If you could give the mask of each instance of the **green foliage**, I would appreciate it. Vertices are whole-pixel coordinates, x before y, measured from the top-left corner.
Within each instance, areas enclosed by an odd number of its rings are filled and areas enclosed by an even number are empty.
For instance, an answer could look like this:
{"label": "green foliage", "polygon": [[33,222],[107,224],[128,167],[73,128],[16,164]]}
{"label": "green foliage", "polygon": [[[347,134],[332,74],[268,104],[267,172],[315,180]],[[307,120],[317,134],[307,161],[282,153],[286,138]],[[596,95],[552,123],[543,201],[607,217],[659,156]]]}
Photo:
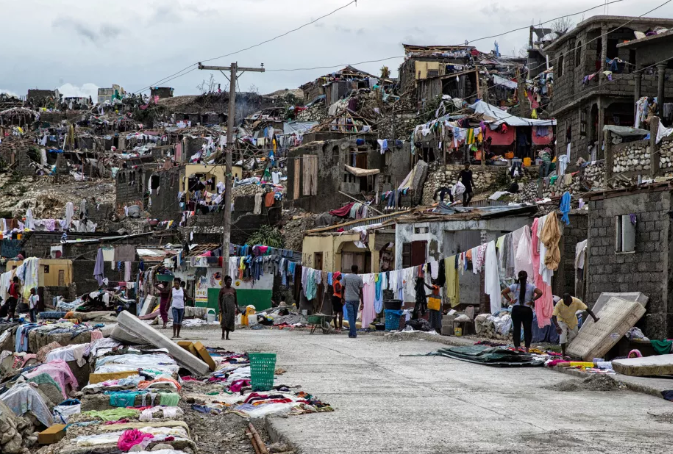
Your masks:
{"label": "green foliage", "polygon": [[247,240],[246,244],[251,245],[263,245],[278,248],[283,248],[284,242],[281,232],[277,228],[273,228],[267,225],[263,225],[260,229],[253,233]]}

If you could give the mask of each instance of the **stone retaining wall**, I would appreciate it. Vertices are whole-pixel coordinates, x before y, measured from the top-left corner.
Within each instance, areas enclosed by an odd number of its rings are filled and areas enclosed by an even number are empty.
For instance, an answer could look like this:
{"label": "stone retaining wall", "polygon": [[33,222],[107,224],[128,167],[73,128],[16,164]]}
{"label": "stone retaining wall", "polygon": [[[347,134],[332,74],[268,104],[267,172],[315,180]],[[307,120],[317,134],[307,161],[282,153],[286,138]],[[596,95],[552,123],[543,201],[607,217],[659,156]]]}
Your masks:
{"label": "stone retaining wall", "polygon": [[649,140],[641,140],[612,146],[614,159],[613,172],[616,173],[644,171],[646,173],[651,169]]}

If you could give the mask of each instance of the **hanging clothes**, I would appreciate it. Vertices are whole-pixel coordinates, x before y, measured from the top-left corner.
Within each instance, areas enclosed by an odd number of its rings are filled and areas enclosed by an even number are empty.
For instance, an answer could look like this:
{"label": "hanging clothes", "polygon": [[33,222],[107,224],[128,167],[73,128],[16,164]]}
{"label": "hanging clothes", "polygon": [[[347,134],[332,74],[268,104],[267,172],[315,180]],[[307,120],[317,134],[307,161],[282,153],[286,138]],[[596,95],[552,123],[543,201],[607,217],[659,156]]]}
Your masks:
{"label": "hanging clothes", "polygon": [[74,213],[74,207],[72,202],[67,202],[66,204],[65,211],[65,215],[66,229],[69,229],[71,225],[72,220]]}
{"label": "hanging clothes", "polygon": [[532,258],[530,227],[525,226],[520,229],[521,233],[516,253],[515,262],[515,274],[517,274],[521,271],[525,271],[531,280],[534,278]]}
{"label": "hanging clothes", "polygon": [[489,295],[491,312],[493,315],[501,311],[501,293],[499,277],[498,264],[495,242],[493,240],[487,244],[484,262],[485,293]]}
{"label": "hanging clothes", "polygon": [[547,249],[547,254],[544,261],[546,267],[552,270],[557,270],[561,259],[559,245],[561,234],[557,217],[556,212],[554,211],[548,215],[541,232],[540,239]]}
{"label": "hanging clothes", "polygon": [[98,249],[98,250],[93,273],[95,278],[97,281],[99,286],[103,284],[104,274],[104,259],[102,247]]}
{"label": "hanging clothes", "polygon": [[375,308],[376,290],[376,285],[374,281],[374,274],[367,274],[362,276],[364,285],[363,290],[363,297],[362,324],[362,328],[367,328],[373,322],[377,315]]}
{"label": "hanging clothes", "polygon": [[385,273],[379,273],[381,274],[376,274],[374,278],[375,282],[375,290],[374,309],[377,315],[383,311],[383,299],[382,294],[383,284]]}
{"label": "hanging clothes", "polygon": [[538,249],[541,244],[538,237],[538,230],[540,227],[540,219],[536,218],[533,222],[532,229],[531,249],[532,253],[531,255],[534,274],[534,285],[543,292],[542,297],[535,302],[535,309],[538,327],[542,328],[549,325],[553,311],[553,296],[550,284],[545,282],[540,271],[541,257],[540,253]]}
{"label": "hanging clothes", "polygon": [[443,260],[445,269],[446,295],[452,307],[455,307],[459,305],[460,298],[459,279],[455,263],[456,261],[456,255]]}

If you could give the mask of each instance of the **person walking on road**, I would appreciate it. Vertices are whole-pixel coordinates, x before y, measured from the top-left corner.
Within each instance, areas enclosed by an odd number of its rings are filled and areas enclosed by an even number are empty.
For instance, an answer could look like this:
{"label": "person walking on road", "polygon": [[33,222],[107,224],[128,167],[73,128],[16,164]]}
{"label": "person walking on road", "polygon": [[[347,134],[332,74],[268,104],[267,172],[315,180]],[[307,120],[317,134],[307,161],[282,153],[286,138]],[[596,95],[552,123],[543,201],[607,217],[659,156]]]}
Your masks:
{"label": "person walking on road", "polygon": [[173,338],[180,338],[180,332],[185,310],[185,292],[180,286],[180,278],[175,278],[173,282],[173,288],[171,289],[170,300],[170,306],[172,307],[173,323]]}
{"label": "person walking on road", "polygon": [[358,274],[358,266],[356,265],[351,266],[352,274],[347,274],[342,278],[344,291],[342,296],[347,314],[349,326],[349,338],[357,338],[357,333],[356,322],[358,312],[363,300],[363,288],[364,286],[362,278]]}
{"label": "person walking on road", "polygon": [[219,296],[219,306],[221,317],[222,340],[229,340],[229,333],[235,331],[235,320],[237,308],[237,299],[236,290],[231,287],[232,279],[230,276],[225,276],[224,282],[225,286],[220,289]]}
{"label": "person walking on road", "polygon": [[578,334],[578,319],[576,313],[579,311],[587,311],[589,315],[593,318],[596,324],[600,319],[579,299],[572,297],[569,293],[565,293],[561,301],[558,302],[554,308],[552,320],[556,328],[556,332],[560,335],[560,342],[563,356],[565,357],[567,344],[571,342]]}
{"label": "person walking on road", "polygon": [[159,311],[163,324],[163,329],[166,329],[168,320],[168,316],[169,302],[171,290],[167,284],[163,283],[161,284],[155,284],[155,288],[159,291],[160,295],[160,304]]}
{"label": "person walking on road", "polygon": [[[513,325],[513,341],[515,348],[519,348],[521,340],[521,326],[523,323],[524,339],[526,351],[529,350],[532,340],[533,308],[536,300],[542,296],[543,292],[532,284],[527,284],[527,273],[521,270],[518,275],[518,281],[502,291],[502,296],[506,298],[512,306],[512,310],[511,317]],[[510,295],[514,296],[513,300]]]}
{"label": "person walking on road", "polygon": [[334,320],[334,326],[336,330],[341,330],[343,327],[343,315],[344,307],[342,299],[343,295],[343,286],[341,282],[342,276],[340,272],[336,272],[334,275],[333,292],[332,301],[332,305]]}

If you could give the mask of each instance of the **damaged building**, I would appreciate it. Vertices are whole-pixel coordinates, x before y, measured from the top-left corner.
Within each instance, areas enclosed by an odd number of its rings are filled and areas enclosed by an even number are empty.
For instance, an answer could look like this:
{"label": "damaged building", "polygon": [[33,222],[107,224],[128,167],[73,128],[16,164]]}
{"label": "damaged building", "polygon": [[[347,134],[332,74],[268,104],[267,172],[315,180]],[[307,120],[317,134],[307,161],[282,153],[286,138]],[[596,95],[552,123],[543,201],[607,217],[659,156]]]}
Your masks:
{"label": "damaged building", "polygon": [[[636,59],[638,45],[620,45],[626,41],[631,41],[659,27],[670,28],[673,24],[673,20],[635,17],[603,16],[594,16],[580,23],[545,48],[554,67],[554,91],[552,101],[551,115],[557,119],[559,132],[556,147],[557,155],[569,153],[569,161],[574,164],[580,156],[586,160],[603,159],[603,129],[605,125],[639,127],[641,123],[635,115],[635,104],[640,97],[673,96],[673,84],[661,85],[664,93],[659,93],[660,84],[671,75],[670,61],[651,66],[656,60],[657,53],[649,54],[645,51]],[[671,44],[664,41],[661,46],[668,46],[666,50],[660,47],[661,52],[667,55],[671,53]]]}

